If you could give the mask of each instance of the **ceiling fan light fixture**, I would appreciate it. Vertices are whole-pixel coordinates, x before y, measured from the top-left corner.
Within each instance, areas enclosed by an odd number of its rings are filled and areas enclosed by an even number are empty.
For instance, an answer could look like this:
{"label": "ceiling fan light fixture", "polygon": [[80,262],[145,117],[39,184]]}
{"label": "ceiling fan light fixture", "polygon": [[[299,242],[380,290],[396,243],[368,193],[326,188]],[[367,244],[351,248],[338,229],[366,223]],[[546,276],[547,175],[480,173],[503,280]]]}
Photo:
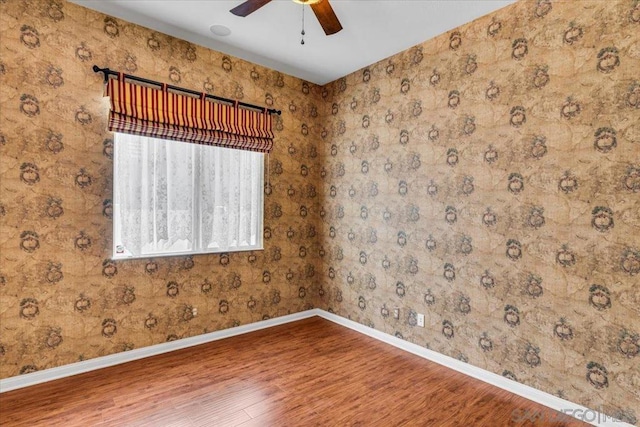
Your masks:
{"label": "ceiling fan light fixture", "polygon": [[[300,5],[309,5],[324,31],[326,35],[332,35],[342,30],[343,28],[331,5],[330,0],[292,0]],[[274,0],[245,0],[244,2],[230,10],[231,13],[240,17],[245,17],[249,15],[264,6],[272,2]]]}

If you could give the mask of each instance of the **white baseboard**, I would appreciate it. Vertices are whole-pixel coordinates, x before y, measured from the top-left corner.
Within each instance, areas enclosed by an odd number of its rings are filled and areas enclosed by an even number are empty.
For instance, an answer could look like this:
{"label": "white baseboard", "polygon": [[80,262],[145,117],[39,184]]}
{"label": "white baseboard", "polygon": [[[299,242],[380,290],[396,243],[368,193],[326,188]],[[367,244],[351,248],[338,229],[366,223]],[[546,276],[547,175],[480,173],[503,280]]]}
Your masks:
{"label": "white baseboard", "polygon": [[[507,378],[453,358],[396,337],[392,335],[373,329],[351,320],[322,310],[318,310],[318,316],[326,319],[401,349],[464,374],[495,386],[540,404],[571,416],[579,420],[596,426],[609,427],[633,427],[632,425],[615,419],[600,412],[593,410]],[[533,417],[537,414],[529,414]]]}
{"label": "white baseboard", "polygon": [[311,317],[318,316],[366,335],[418,356],[495,386],[593,425],[605,427],[634,427],[629,424],[614,419],[599,412],[571,402],[558,397],[466,363],[353,321],[320,309],[313,309],[306,311],[183,339],[101,357],[0,380],[0,393],[6,392],[107,367],[169,352],[263,329]]}
{"label": "white baseboard", "polygon": [[4,379],[0,379],[0,393],[38,384],[79,374],[128,362],[214,341],[259,330],[319,315],[318,310],[305,311],[231,328],[141,348],[73,363],[66,365]]}

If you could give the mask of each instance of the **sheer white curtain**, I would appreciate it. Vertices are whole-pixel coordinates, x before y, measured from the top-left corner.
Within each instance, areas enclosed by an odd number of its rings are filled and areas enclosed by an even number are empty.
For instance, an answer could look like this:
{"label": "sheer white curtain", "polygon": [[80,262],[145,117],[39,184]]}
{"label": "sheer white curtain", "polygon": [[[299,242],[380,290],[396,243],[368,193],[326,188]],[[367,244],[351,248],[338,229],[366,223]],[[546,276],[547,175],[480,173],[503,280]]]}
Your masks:
{"label": "sheer white curtain", "polygon": [[133,135],[116,133],[115,142],[114,171],[114,257],[136,257],[151,255],[216,252],[258,249],[262,247],[262,213],[263,154],[253,152],[192,144]]}

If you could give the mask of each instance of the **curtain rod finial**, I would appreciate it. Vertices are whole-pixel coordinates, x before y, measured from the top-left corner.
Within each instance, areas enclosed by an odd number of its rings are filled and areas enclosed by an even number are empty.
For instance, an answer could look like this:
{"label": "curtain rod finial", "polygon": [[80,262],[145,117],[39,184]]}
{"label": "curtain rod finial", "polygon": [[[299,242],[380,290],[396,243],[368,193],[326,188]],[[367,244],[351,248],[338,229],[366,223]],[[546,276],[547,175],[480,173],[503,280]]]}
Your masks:
{"label": "curtain rod finial", "polygon": [[96,73],[102,72],[104,75],[104,82],[107,83],[109,78],[109,74],[112,74],[111,70],[108,68],[100,68],[96,65],[93,65],[92,70]]}

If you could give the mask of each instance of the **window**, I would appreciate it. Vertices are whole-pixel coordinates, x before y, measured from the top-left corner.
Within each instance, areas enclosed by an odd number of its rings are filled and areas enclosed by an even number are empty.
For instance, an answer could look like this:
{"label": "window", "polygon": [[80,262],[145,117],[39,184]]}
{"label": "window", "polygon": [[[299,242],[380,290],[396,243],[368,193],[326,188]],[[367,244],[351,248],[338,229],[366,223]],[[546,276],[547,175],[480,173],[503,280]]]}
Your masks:
{"label": "window", "polygon": [[115,133],[114,174],[114,244],[113,257],[117,259],[251,250],[262,249],[264,153],[173,141],[129,134]]}

